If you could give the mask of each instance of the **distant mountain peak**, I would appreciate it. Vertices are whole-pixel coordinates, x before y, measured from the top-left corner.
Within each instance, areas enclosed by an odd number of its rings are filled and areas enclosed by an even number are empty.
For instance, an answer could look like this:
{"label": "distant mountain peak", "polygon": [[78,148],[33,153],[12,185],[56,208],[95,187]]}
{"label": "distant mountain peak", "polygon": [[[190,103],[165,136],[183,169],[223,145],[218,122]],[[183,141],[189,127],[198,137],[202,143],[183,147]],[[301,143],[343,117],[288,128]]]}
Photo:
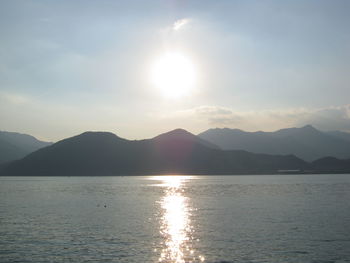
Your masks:
{"label": "distant mountain peak", "polygon": [[228,127],[221,128],[215,127],[217,128],[211,128],[203,132],[198,134],[198,136],[200,136],[205,133],[218,133],[222,134],[239,133],[246,133],[246,132],[240,129],[234,128],[226,128]]}
{"label": "distant mountain peak", "polygon": [[84,136],[82,137],[88,136],[86,137],[98,136],[115,137],[119,137],[113,133],[109,132],[99,131],[87,131],[77,136]]}
{"label": "distant mountain peak", "polygon": [[201,138],[191,133],[186,130],[179,128],[159,135],[153,138],[156,141],[179,141],[195,143],[214,149],[220,149],[220,147]]}
{"label": "distant mountain peak", "polygon": [[165,138],[183,139],[188,138],[195,138],[197,137],[193,134],[183,129],[179,128],[159,135],[155,137],[154,138],[154,139]]}
{"label": "distant mountain peak", "polygon": [[296,128],[297,133],[298,132],[301,132],[307,134],[311,136],[311,135],[316,136],[322,134],[322,132],[314,127],[315,126],[310,125],[306,125],[300,128]]}
{"label": "distant mountain peak", "polygon": [[309,124],[307,125],[306,125],[300,128],[300,129],[307,130],[317,130],[318,131],[316,128]]}
{"label": "distant mountain peak", "polygon": [[[127,140],[117,136],[116,134],[110,132],[98,131],[87,131],[80,134],[70,138],[69,137],[68,140],[79,141],[86,141],[105,142],[111,142],[116,141]],[[65,139],[61,141],[66,141],[67,139]]]}
{"label": "distant mountain peak", "polygon": [[322,133],[322,132],[318,130],[314,127],[313,126],[308,124],[299,128],[296,127],[292,128],[287,128],[281,129],[272,133],[281,135],[282,136],[288,136],[292,135],[293,136],[302,134],[311,135],[316,135]]}

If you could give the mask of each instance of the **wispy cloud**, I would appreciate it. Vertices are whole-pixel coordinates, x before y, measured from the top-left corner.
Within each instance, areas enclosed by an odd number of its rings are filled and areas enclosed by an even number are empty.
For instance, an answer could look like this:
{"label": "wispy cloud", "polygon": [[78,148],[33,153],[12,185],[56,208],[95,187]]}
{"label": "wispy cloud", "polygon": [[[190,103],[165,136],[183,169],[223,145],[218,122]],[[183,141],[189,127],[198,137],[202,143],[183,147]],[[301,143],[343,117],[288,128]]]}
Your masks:
{"label": "wispy cloud", "polygon": [[180,19],[176,21],[175,22],[173,25],[173,30],[177,31],[184,27],[186,25],[190,22],[190,19],[186,18],[182,19]]}

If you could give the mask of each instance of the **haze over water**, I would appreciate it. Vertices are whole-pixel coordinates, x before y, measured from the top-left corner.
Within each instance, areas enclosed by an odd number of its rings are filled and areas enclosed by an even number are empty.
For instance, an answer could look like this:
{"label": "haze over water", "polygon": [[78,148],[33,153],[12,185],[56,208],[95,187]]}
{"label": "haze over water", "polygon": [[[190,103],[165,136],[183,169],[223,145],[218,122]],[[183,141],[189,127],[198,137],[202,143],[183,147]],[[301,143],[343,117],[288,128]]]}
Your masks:
{"label": "haze over water", "polygon": [[0,177],[0,262],[170,262],[311,262],[350,262],[350,203],[350,175],[264,175],[262,176],[172,176],[106,177]]}

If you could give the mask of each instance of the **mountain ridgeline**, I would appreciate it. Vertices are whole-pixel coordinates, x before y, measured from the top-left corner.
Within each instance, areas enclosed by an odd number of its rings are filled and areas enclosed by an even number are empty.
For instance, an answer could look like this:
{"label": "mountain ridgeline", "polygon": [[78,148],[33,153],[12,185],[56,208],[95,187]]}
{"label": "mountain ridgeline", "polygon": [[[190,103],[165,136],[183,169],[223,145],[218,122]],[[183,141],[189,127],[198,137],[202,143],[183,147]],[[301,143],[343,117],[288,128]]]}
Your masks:
{"label": "mountain ridgeline", "polygon": [[225,150],[244,150],[255,153],[261,153],[279,155],[292,154],[306,161],[313,161],[320,158],[330,156],[342,159],[346,159],[350,158],[350,133],[336,131],[332,132],[322,132],[309,125],[300,128],[291,128],[283,129],[273,132],[247,132],[237,129],[230,129],[226,128],[220,129],[210,129],[198,135],[201,138],[219,146]]}
{"label": "mountain ridgeline", "polygon": [[26,134],[22,134],[13,132],[0,131],[0,163],[2,163],[20,159],[32,152],[44,147],[51,145],[53,143],[38,140],[34,137]]}
{"label": "mountain ridgeline", "polygon": [[[280,155],[252,153],[242,150],[223,150],[214,144],[181,129],[177,129],[170,132],[162,134],[151,139],[139,140],[127,140],[107,132],[87,132],[58,142],[54,144],[40,149],[28,155],[22,159],[5,164],[0,169],[0,175],[33,176],[80,176],[91,175],[95,176],[110,175],[137,175],[160,174],[265,174],[309,172],[314,173],[350,172],[350,160],[342,160],[332,157],[327,157],[311,162],[307,162],[291,154]],[[287,133],[292,131],[281,131],[280,133]]]}
{"label": "mountain ridgeline", "polygon": [[243,174],[274,173],[280,170],[306,170],[310,164],[292,155],[280,156],[261,154],[255,154],[244,151],[225,151],[184,130],[179,129],[160,135],[152,139],[134,141],[123,139],[111,133],[103,132],[87,132],[77,136],[66,139],[32,153],[20,160],[11,163],[2,167],[1,175],[43,176],[62,175],[131,175],[154,174]]}

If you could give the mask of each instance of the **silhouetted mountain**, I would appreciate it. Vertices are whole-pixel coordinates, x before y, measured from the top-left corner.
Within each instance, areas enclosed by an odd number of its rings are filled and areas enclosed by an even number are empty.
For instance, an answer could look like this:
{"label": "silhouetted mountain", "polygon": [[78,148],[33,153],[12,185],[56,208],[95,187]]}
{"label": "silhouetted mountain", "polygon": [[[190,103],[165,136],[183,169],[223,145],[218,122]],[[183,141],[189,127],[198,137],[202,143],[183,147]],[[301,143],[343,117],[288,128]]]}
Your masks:
{"label": "silhouetted mountain", "polygon": [[259,153],[283,155],[288,154],[293,154],[300,158],[308,161],[312,161],[327,156],[333,156],[339,158],[350,158],[350,141],[346,141],[344,138],[336,137],[327,133],[320,131],[309,125],[299,128],[293,128],[283,129],[273,132],[246,132],[241,130],[224,128],[225,129],[210,129],[198,135],[201,138],[219,146],[220,147],[225,150],[245,150],[250,152]]}
{"label": "silhouetted mountain", "polygon": [[52,143],[37,140],[35,137],[25,134],[20,134],[20,133],[0,131],[0,163],[6,162],[23,158],[24,156],[41,148],[49,145]]}
{"label": "silhouetted mountain", "polygon": [[332,157],[325,157],[312,162],[312,165],[313,169],[319,172],[328,173],[335,173],[350,172],[350,159],[342,160]]}
{"label": "silhouetted mountain", "polygon": [[197,136],[183,129],[175,129],[175,130],[165,133],[162,134],[155,137],[154,140],[161,142],[162,141],[170,141],[175,142],[179,141],[184,142],[197,143],[212,149],[221,149],[218,146],[205,140],[204,140]]}
{"label": "silhouetted mountain", "polygon": [[87,132],[77,136],[60,141],[48,147],[43,148],[27,156],[21,160],[15,161],[2,168],[1,175],[120,175],[157,174],[236,174],[259,173],[274,173],[280,170],[303,170],[309,168],[309,164],[292,155],[284,156],[278,156],[262,154],[255,154],[244,151],[225,151],[218,149],[211,144],[184,130],[179,129],[158,136],[152,139],[136,141],[131,141],[118,137],[112,133],[100,132]]}

